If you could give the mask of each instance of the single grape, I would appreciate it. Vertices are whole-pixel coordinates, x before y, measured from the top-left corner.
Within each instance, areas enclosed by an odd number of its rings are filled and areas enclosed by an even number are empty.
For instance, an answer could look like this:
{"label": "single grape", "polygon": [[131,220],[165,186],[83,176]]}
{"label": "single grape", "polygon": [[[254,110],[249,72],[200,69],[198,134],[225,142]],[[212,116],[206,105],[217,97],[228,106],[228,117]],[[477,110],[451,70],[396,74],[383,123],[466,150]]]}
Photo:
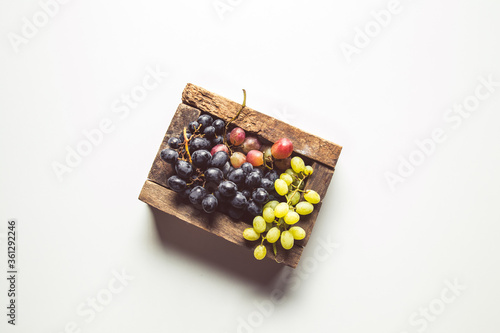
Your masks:
{"label": "single grape", "polygon": [[309,203],[314,204],[315,204],[319,203],[321,199],[319,194],[316,191],[312,190],[306,190],[306,192],[304,194],[304,199],[306,199]]}
{"label": "single grape", "polygon": [[244,153],[247,153],[252,150],[260,150],[261,146],[261,144],[257,138],[252,136],[247,136],[243,142],[241,147]]}
{"label": "single grape", "polygon": [[290,231],[283,231],[281,234],[281,244],[284,249],[288,250],[292,248],[294,244],[294,238]]}
{"label": "single grape", "polygon": [[231,163],[234,168],[240,168],[246,161],[246,157],[243,153],[239,152],[235,152],[231,155],[230,159]]}
{"label": "single grape", "polygon": [[274,190],[274,182],[266,178],[263,178],[262,177],[260,186],[265,189],[268,193]]}
{"label": "single grape", "polygon": [[270,243],[275,243],[280,237],[281,232],[280,231],[277,227],[273,227],[267,232],[266,236],[266,240]]}
{"label": "single grape", "polygon": [[247,207],[247,211],[253,216],[261,215],[262,213],[262,206],[250,199]]}
{"label": "single grape", "polygon": [[245,138],[245,131],[242,129],[238,127],[236,127],[230,132],[230,136],[229,140],[233,145],[238,146],[242,144],[244,142]]}
{"label": "single grape", "polygon": [[280,178],[283,182],[284,180],[288,187],[291,183],[292,185],[293,179],[290,175],[286,173],[282,173],[280,176]]}
{"label": "single grape", "polygon": [[298,173],[297,173],[291,168],[289,168],[285,170],[285,173],[290,175],[294,181],[294,182],[298,180]]}
{"label": "single grape", "polygon": [[313,172],[314,171],[312,167],[311,166],[307,166],[303,169],[305,170],[303,171],[305,175],[311,175]]}
{"label": "single grape", "polygon": [[160,154],[161,159],[166,162],[170,164],[173,164],[177,162],[178,158],[178,152],[174,150],[167,148],[168,149],[163,149]]}
{"label": "single grape", "polygon": [[245,181],[245,185],[250,188],[254,188],[259,185],[260,185],[261,180],[261,176],[259,172],[255,171],[253,171],[247,175]]}
{"label": "single grape", "polygon": [[278,194],[282,196],[286,195],[288,192],[288,186],[285,181],[281,179],[277,179],[274,184],[275,185],[275,189]]}
{"label": "single grape", "polygon": [[219,185],[218,189],[221,195],[227,197],[232,197],[236,195],[237,190],[237,186],[234,182],[228,181],[222,181]]}
{"label": "single grape", "polygon": [[212,139],[211,138],[211,142],[212,146],[216,146],[224,143],[224,141],[222,136],[218,136],[216,137]]}
{"label": "single grape", "polygon": [[259,245],[255,248],[254,252],[254,256],[257,260],[261,260],[266,257],[267,251],[267,250],[265,246],[263,245]]}
{"label": "single grape", "polygon": [[310,214],[314,210],[314,206],[311,203],[304,201],[297,203],[295,211],[299,214],[302,215],[306,215]]}
{"label": "single grape", "polygon": [[251,241],[254,241],[259,239],[260,238],[260,234],[256,232],[254,228],[247,228],[243,231],[243,235],[244,239]]}
{"label": "single grape", "polygon": [[260,174],[261,178],[264,177],[264,172],[261,168],[255,167],[253,170],[253,172],[256,172]]}
{"label": "single grape", "polygon": [[188,126],[189,131],[191,131],[193,133],[198,129],[200,124],[196,121],[193,121],[189,123]]}
{"label": "single grape", "polygon": [[212,157],[212,156],[208,150],[197,150],[193,152],[191,156],[192,160],[194,166],[198,168],[203,169],[207,168]]}
{"label": "single grape", "polygon": [[240,167],[239,169],[235,169],[228,174],[227,179],[239,185],[243,184],[244,181],[247,175]]}
{"label": "single grape", "polygon": [[278,171],[272,170],[271,170],[267,172],[264,177],[270,180],[274,183],[275,180],[279,178],[279,176],[277,172]]}
{"label": "single grape", "polygon": [[280,170],[285,170],[290,167],[291,158],[289,157],[285,159],[279,159],[274,161],[274,167]]}
{"label": "single grape", "polygon": [[213,121],[213,119],[210,115],[206,114],[202,114],[204,115],[200,115],[197,121],[198,121],[198,123],[202,125],[202,129],[206,128],[212,125]]}
{"label": "single grape", "polygon": [[272,208],[274,211],[275,207],[280,203],[276,200],[273,200],[268,202],[264,205],[264,209],[268,207]]}
{"label": "single grape", "polygon": [[293,146],[292,142],[288,139],[287,138],[283,138],[274,143],[272,147],[271,146],[271,151],[274,158],[279,159],[283,159],[287,158],[292,154],[293,150]]}
{"label": "single grape", "polygon": [[174,191],[177,192],[183,192],[186,188],[186,181],[175,175],[169,177],[168,182],[169,187]]}
{"label": "single grape", "polygon": [[267,191],[265,189],[261,188],[258,188],[254,190],[252,194],[252,199],[256,202],[260,204],[262,204],[268,200],[269,195]]}
{"label": "single grape", "polygon": [[299,192],[295,192],[295,193],[291,199],[290,204],[291,202],[291,205],[295,206],[300,200],[300,194]]}
{"label": "single grape", "polygon": [[247,199],[251,199],[251,194],[252,194],[250,190],[246,189],[242,190],[241,192]]}
{"label": "single grape", "polygon": [[234,170],[236,170],[232,166],[230,162],[226,162],[223,166],[221,170],[222,170],[225,177],[226,177]]}
{"label": "single grape", "polygon": [[305,230],[302,228],[298,226],[294,226],[290,228],[289,231],[292,235],[295,240],[301,240],[305,238],[306,234]]}
{"label": "single grape", "polygon": [[222,144],[216,144],[211,150],[211,154],[213,155],[218,152],[221,151],[226,152],[224,153],[229,154],[229,151],[226,145]]}
{"label": "single grape", "polygon": [[206,189],[200,186],[197,186],[192,189],[190,194],[189,197],[189,201],[194,205],[201,205],[202,201],[207,194]]}
{"label": "single grape", "polygon": [[228,164],[229,156],[225,151],[218,151],[213,154],[211,159],[209,162],[209,166],[221,169],[224,171],[222,168],[224,167],[227,162]]}
{"label": "single grape", "polygon": [[209,182],[216,184],[219,184],[223,179],[223,171],[217,168],[209,168],[204,172],[206,181]]}
{"label": "single grape", "polygon": [[274,209],[270,207],[267,207],[263,209],[263,211],[262,215],[265,222],[270,223],[274,221],[275,220],[275,216]]}
{"label": "single grape", "polygon": [[231,205],[236,208],[243,209],[247,207],[248,206],[248,202],[246,197],[240,192],[238,191],[231,201]]}
{"label": "single grape", "polygon": [[184,179],[189,179],[192,175],[194,171],[193,167],[189,162],[181,160],[178,160],[175,165],[175,170],[178,176]]}
{"label": "single grape", "polygon": [[305,167],[305,164],[302,158],[296,156],[292,158],[291,162],[291,166],[294,172],[299,173],[303,171]]}
{"label": "single grape", "polygon": [[205,196],[202,201],[202,206],[203,210],[207,213],[211,213],[215,211],[218,205],[218,201],[216,197],[212,194],[209,194]]}
{"label": "single grape", "polygon": [[241,169],[243,169],[247,174],[253,171],[253,167],[251,163],[247,162],[246,162],[241,165]]}
{"label": "single grape", "polygon": [[284,220],[286,224],[292,225],[296,223],[300,220],[300,218],[299,214],[293,211],[289,211],[284,217]]}
{"label": "single grape", "polygon": [[209,140],[205,138],[196,137],[190,141],[189,148],[190,152],[193,153],[194,151],[201,150],[206,150],[210,151],[212,147],[211,148],[211,144]]}
{"label": "single grape", "polygon": [[256,150],[252,150],[247,153],[246,160],[254,166],[257,167],[263,165],[263,153],[260,151]]}
{"label": "single grape", "polygon": [[275,214],[276,217],[281,218],[285,216],[288,212],[289,210],[289,206],[286,202],[282,202],[276,206],[274,210]]}
{"label": "single grape", "polygon": [[265,232],[266,226],[266,222],[262,216],[256,216],[253,220],[253,226],[254,230],[258,233],[262,233]]}
{"label": "single grape", "polygon": [[263,156],[264,162],[268,164],[273,161],[272,150],[271,152],[271,147],[265,146],[267,147],[261,147],[261,151],[263,152]]}
{"label": "single grape", "polygon": [[173,149],[178,149],[181,144],[181,140],[179,138],[175,137],[171,137],[168,141],[168,145]]}
{"label": "single grape", "polygon": [[225,125],[225,122],[223,120],[219,119],[213,121],[212,125],[215,129],[217,135],[218,134],[219,135],[223,133]]}
{"label": "single grape", "polygon": [[203,132],[206,138],[211,140],[211,139],[215,138],[216,134],[215,132],[215,128],[213,126],[209,126],[205,128],[204,128]]}

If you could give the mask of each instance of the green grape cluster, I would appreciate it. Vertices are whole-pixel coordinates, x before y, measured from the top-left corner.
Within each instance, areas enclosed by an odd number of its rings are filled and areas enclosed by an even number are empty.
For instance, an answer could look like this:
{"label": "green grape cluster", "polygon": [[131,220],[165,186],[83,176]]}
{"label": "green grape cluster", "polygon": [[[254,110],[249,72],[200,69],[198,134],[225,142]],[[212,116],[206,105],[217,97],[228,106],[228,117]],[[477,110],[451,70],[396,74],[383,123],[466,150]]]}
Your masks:
{"label": "green grape cluster", "polygon": [[294,225],[300,221],[300,216],[307,215],[313,212],[314,208],[313,204],[319,203],[321,199],[319,194],[313,190],[304,190],[306,178],[313,174],[314,169],[310,166],[306,166],[302,158],[296,156],[291,159],[291,168],[286,170],[274,183],[276,192],[284,198],[282,202],[276,200],[270,201],[264,205],[262,215],[255,217],[253,221],[253,227],[247,228],[243,231],[243,236],[246,240],[253,241],[261,240],[261,244],[256,247],[254,251],[254,255],[256,259],[261,260],[266,256],[267,252],[264,242],[265,241],[273,245],[274,254],[277,254],[276,244],[279,239],[282,246],[285,250],[291,249],[294,245],[295,240],[301,240],[305,238],[306,234],[305,230],[299,226]]}

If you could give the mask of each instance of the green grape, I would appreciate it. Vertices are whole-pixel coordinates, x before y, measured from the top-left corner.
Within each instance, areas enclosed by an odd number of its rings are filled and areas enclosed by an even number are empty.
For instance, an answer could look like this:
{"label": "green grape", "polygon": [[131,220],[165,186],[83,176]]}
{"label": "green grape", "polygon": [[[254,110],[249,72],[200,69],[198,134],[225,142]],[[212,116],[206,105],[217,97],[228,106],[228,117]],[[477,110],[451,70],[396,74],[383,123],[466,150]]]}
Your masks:
{"label": "green grape", "polygon": [[256,232],[254,228],[246,228],[243,232],[243,236],[246,240],[253,241],[257,240],[260,238],[260,234]]}
{"label": "green grape", "polygon": [[288,186],[288,192],[286,193],[291,193],[295,190],[292,186],[291,184],[289,185]]}
{"label": "green grape", "polygon": [[296,205],[296,212],[301,215],[307,215],[311,213],[314,209],[314,207],[311,203],[304,201],[300,202]]}
{"label": "green grape", "polygon": [[300,194],[299,192],[295,192],[295,193],[291,199],[290,204],[291,202],[291,205],[295,206],[300,200]]}
{"label": "green grape", "polygon": [[305,230],[302,228],[298,226],[294,226],[290,228],[289,231],[292,235],[295,240],[301,240],[305,238],[306,234]]}
{"label": "green grape", "polygon": [[294,172],[299,173],[303,171],[305,167],[305,164],[302,158],[296,156],[292,158],[291,162],[291,166]]}
{"label": "green grape", "polygon": [[303,173],[307,176],[313,174],[313,170],[314,171],[312,167],[310,166],[306,166],[304,169]]}
{"label": "green grape", "polygon": [[256,232],[259,233],[265,232],[266,227],[266,223],[265,219],[261,216],[256,216],[253,221],[253,227]]}
{"label": "green grape", "polygon": [[304,194],[304,199],[305,199],[312,204],[316,204],[320,202],[321,199],[319,194],[316,191],[312,190],[307,190]]}
{"label": "green grape", "polygon": [[285,223],[292,225],[296,223],[300,220],[300,218],[299,214],[293,211],[289,211],[284,218]]}
{"label": "green grape", "polygon": [[265,246],[263,245],[259,245],[255,248],[254,252],[254,256],[257,260],[261,260],[266,256],[267,252],[267,250]]}
{"label": "green grape", "polygon": [[293,169],[289,168],[284,172],[288,174],[293,178],[291,179],[295,179],[294,180],[298,177],[298,175]]}
{"label": "green grape", "polygon": [[286,202],[282,202],[276,206],[274,212],[275,216],[279,218],[283,217],[287,214],[289,210],[289,206]]}
{"label": "green grape", "polygon": [[277,193],[281,196],[283,196],[287,194],[288,192],[288,186],[285,181],[281,179],[277,179],[275,182],[275,189]]}
{"label": "green grape", "polygon": [[293,180],[293,179],[290,175],[286,173],[283,173],[280,175],[280,179],[285,181],[287,185],[288,185],[292,184]]}
{"label": "green grape", "polygon": [[275,200],[271,201],[270,201],[266,203],[263,207],[263,209],[268,208],[266,207],[271,207],[273,210],[279,203],[279,201]]}
{"label": "green grape", "polygon": [[265,222],[270,223],[274,221],[275,219],[275,213],[273,208],[269,207],[265,208],[264,207],[263,214],[263,220],[265,220]]}
{"label": "green grape", "polygon": [[281,244],[284,249],[288,250],[292,248],[294,244],[294,240],[293,236],[290,231],[283,231],[281,234]]}
{"label": "green grape", "polygon": [[273,227],[267,232],[266,236],[266,240],[270,243],[274,243],[279,239],[280,235],[280,231],[277,227]]}

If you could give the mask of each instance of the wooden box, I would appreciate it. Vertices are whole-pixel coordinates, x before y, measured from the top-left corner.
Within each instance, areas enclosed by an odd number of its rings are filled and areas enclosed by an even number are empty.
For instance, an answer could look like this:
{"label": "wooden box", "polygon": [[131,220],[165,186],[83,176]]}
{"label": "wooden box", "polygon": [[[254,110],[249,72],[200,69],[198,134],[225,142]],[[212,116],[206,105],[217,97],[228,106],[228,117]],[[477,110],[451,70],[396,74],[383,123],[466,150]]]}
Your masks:
{"label": "wooden box", "polygon": [[[241,104],[232,101],[192,84],[187,84],[182,95],[182,101],[177,110],[164,137],[145,183],[138,199],[166,213],[221,237],[240,246],[244,246],[253,251],[258,242],[248,242],[242,236],[243,230],[250,226],[248,222],[235,220],[225,214],[217,212],[210,215],[196,209],[179,198],[176,193],[169,189],[167,183],[168,177],[173,174],[172,167],[161,160],[160,153],[167,145],[168,139],[173,136],[178,136],[189,122],[196,120],[201,113],[207,113],[226,122],[233,118],[241,108]],[[295,154],[299,154],[311,161],[315,172],[309,178],[305,187],[316,190],[324,199],[342,148],[343,147],[302,131],[297,128],[254,110],[245,107],[233,124],[266,140],[274,142],[283,137],[287,137],[293,142]],[[264,242],[268,246],[267,257],[294,268],[297,266],[304,248],[307,244],[321,207],[319,202],[311,215],[303,216],[298,224],[306,231],[306,238],[300,241],[296,241],[294,247],[290,250],[284,250],[277,241],[277,247],[278,253],[275,259],[272,248],[268,243]],[[248,260],[254,260],[253,253],[249,251]]]}

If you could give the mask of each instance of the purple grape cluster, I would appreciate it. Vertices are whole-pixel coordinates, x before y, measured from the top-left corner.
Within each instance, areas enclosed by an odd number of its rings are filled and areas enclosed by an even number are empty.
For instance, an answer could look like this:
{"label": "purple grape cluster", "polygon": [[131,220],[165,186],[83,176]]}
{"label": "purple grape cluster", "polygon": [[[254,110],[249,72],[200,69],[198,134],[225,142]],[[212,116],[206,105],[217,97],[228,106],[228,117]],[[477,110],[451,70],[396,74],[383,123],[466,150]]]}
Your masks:
{"label": "purple grape cluster", "polygon": [[172,165],[175,172],[167,181],[170,188],[197,208],[209,213],[217,210],[223,212],[236,219],[241,219],[246,213],[252,217],[262,214],[262,205],[277,197],[274,187],[274,182],[279,176],[277,172],[273,170],[264,171],[263,167],[255,167],[247,162],[235,169],[231,164],[229,154],[225,151],[213,151],[212,147],[225,143],[223,138],[225,126],[225,122],[220,119],[214,120],[209,114],[203,114],[195,121],[191,122],[179,137],[171,137],[168,141],[169,148],[163,149],[160,155],[162,160]]}

